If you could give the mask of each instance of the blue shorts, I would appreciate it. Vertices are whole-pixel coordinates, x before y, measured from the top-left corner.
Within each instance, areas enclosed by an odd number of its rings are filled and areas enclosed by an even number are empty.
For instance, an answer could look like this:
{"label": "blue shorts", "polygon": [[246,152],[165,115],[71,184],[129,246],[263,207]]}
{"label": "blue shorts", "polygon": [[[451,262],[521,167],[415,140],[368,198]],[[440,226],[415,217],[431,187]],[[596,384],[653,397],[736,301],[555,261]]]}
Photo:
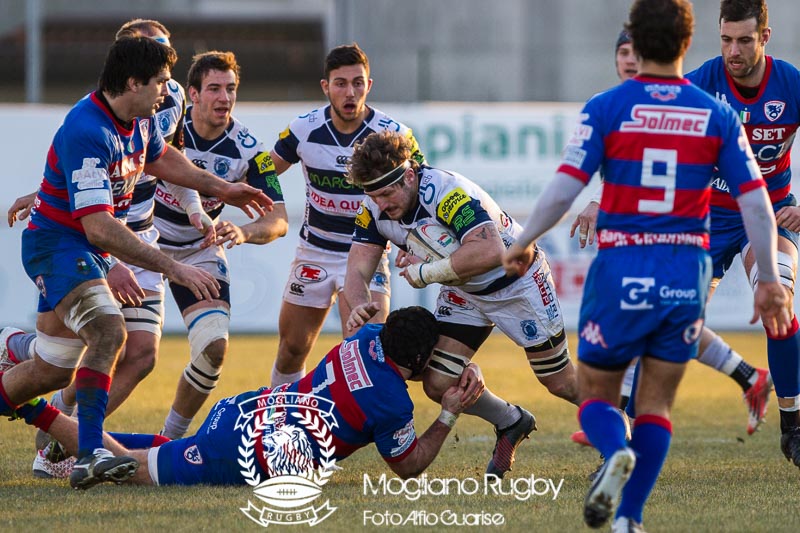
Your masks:
{"label": "blue shorts", "polygon": [[[713,264],[713,278],[722,278],[729,268],[737,255],[741,253],[748,240],[740,213],[736,211],[717,209],[712,209],[711,213],[710,238],[710,252]],[[778,235],[790,240],[797,248],[799,237],[797,233],[778,226]],[[786,206],[796,206],[796,198],[790,194],[786,199],[772,205],[775,212]]]}
{"label": "blue shorts", "polygon": [[711,276],[711,259],[705,250],[692,246],[655,245],[651,246],[633,246],[600,250],[587,275],[580,315],[578,356],[580,361],[599,368],[622,369],[636,356],[649,356],[670,362],[683,363],[696,356]]}
{"label": "blue shorts", "polygon": [[40,292],[37,312],[42,313],[52,311],[65,296],[78,286],[88,281],[105,278],[108,271],[108,262],[92,248],[84,236],[66,232],[59,232],[40,229],[35,230],[25,229],[22,234],[21,258],[27,275],[36,285]]}

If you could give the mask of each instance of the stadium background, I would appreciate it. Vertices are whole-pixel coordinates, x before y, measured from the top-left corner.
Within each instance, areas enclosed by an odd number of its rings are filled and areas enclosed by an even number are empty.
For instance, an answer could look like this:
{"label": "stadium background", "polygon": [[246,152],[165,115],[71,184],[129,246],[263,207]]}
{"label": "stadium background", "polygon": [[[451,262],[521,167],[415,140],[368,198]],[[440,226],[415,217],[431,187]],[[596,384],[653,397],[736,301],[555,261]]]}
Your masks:
{"label": "stadium background", "polygon": [[[183,82],[192,53],[212,49],[233,50],[243,67],[242,81],[235,113],[268,148],[291,119],[323,103],[319,82],[322,61],[328,47],[357,40],[370,56],[374,86],[367,102],[412,126],[430,163],[460,172],[484,186],[509,213],[524,221],[539,192],[551,176],[583,100],[616,82],[613,66],[613,44],[627,14],[628,0],[504,0],[492,3],[473,0],[321,0],[149,1],[30,0],[0,2],[0,62],[8,66],[0,84],[0,154],[4,192],[0,207],[5,211],[13,199],[38,187],[46,150],[69,105],[93,88],[114,29],[132,17],[157,18],[170,28],[180,60],[173,77]],[[275,332],[280,299],[302,216],[305,190],[299,164],[281,177],[290,216],[289,236],[264,247],[242,246],[231,251],[233,309],[231,327],[234,332]],[[32,328],[36,291],[19,264],[19,228],[4,228],[0,240],[7,260],[0,263],[0,323]],[[567,237],[570,218],[542,242],[551,258],[568,326],[575,328],[583,277],[592,256]],[[750,293],[738,263],[720,287],[709,310],[709,325],[726,329],[748,329]],[[767,52],[800,64],[795,30],[800,14],[791,0],[770,1],[773,36]],[[685,66],[688,71],[719,52],[717,2],[696,2],[696,35]],[[436,290],[414,291],[395,275],[393,279],[394,307],[416,303],[434,305]],[[168,296],[166,332],[184,331],[178,312]],[[40,50],[39,85],[26,67],[26,50]],[[333,312],[324,330],[337,332],[339,320]],[[230,207],[223,215],[236,221],[244,218]],[[573,215],[583,207],[586,194],[575,204]],[[38,34],[38,45],[25,45]]]}

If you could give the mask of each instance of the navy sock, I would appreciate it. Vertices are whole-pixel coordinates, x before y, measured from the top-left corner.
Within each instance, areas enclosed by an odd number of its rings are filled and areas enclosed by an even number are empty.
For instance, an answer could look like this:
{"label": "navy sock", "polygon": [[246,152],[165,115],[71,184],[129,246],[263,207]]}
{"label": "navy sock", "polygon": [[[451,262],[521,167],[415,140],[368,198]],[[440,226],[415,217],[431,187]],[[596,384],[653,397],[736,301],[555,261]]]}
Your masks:
{"label": "navy sock", "polygon": [[129,449],[145,449],[158,446],[164,442],[170,440],[158,435],[150,434],[128,433],[123,433],[109,432],[109,435],[125,447]]}

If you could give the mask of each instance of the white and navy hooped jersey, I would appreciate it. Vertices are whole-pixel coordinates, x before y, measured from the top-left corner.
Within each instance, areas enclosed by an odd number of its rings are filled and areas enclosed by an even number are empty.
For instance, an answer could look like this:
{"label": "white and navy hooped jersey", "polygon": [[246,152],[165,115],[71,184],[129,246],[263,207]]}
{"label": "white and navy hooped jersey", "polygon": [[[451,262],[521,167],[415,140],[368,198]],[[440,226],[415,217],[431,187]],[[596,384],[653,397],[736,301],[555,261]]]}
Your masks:
{"label": "white and navy hooped jersey", "polygon": [[715,165],[726,178],[733,197],[765,185],[741,124],[732,110],[683,78],[662,78],[638,76],[588,100],[582,111],[578,125],[564,152],[562,162],[558,170],[586,183],[601,165],[605,182],[597,221],[599,249],[617,246],[661,244],[692,245],[709,249],[709,212],[710,188]]}
{"label": "white and navy hooped jersey", "polygon": [[[481,187],[460,174],[422,165],[418,173],[419,183],[418,206],[401,220],[392,220],[380,210],[378,206],[369,196],[365,196],[356,218],[352,241],[385,246],[388,240],[405,250],[409,232],[423,224],[437,224],[447,228],[461,241],[465,235],[477,227],[486,224],[494,224],[507,248],[515,242],[522,228],[514,219],[505,213]],[[486,273],[472,278],[459,288],[469,293],[488,294],[508,285],[517,278],[506,276],[501,265]]]}
{"label": "white and navy hooped jersey", "polygon": [[274,147],[275,153],[290,164],[301,162],[306,182],[306,206],[304,220],[300,233],[301,238],[316,246],[329,250],[345,252],[349,250],[355,216],[364,196],[363,190],[346,181],[346,166],[353,152],[353,146],[373,132],[384,130],[403,132],[412,141],[412,157],[422,164],[424,158],[409,128],[376,109],[372,108],[360,128],[351,134],[342,134],[334,128],[330,114],[330,106],[325,106],[295,119],[280,135]]}
{"label": "white and navy hooped jersey", "polygon": [[[206,140],[196,133],[192,125],[191,107],[187,109],[184,129],[185,155],[198,167],[208,171],[222,179],[232,183],[245,181],[250,185],[261,190],[276,203],[283,202],[283,197],[273,162],[264,144],[255,137],[243,124],[233,117],[223,134],[212,140]],[[159,181],[156,189],[155,224],[160,233],[159,243],[171,246],[182,246],[198,242],[203,236],[191,224],[184,208],[163,183]],[[220,198],[201,195],[200,199],[205,212],[216,222],[224,206],[224,202]]]}
{"label": "white and navy hooped jersey", "polygon": [[[167,82],[168,94],[155,115],[155,122],[159,132],[164,140],[179,150],[183,152],[183,122],[185,111],[185,93],[183,88],[176,80],[171,79]],[[143,173],[134,189],[133,196],[127,220],[127,226],[133,231],[143,231],[149,229],[153,224],[154,199],[156,188],[156,177]]]}
{"label": "white and navy hooped jersey", "polygon": [[[791,180],[791,150],[800,120],[800,71],[787,62],[767,56],[764,77],[756,95],[751,98],[744,98],[736,87],[734,81],[725,68],[722,57],[713,58],[685,76],[693,83],[732,108],[743,124],[751,147],[766,183],[772,203],[780,202],[790,194]],[[729,193],[728,176],[723,172],[718,172],[712,185],[711,206],[715,209],[719,208],[738,211],[738,206]]]}

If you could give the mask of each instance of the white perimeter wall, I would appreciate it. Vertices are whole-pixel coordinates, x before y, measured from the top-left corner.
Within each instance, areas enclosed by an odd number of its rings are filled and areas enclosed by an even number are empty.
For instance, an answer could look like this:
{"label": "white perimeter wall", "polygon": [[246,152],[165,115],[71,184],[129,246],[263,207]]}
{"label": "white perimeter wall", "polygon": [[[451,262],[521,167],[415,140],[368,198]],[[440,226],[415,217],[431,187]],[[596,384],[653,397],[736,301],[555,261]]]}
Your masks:
{"label": "white perimeter wall", "polygon": [[[524,223],[536,198],[553,173],[581,106],[575,104],[440,104],[376,105],[412,128],[431,164],[460,172],[487,189],[504,209]],[[283,287],[287,279],[302,216],[305,194],[302,172],[297,165],[280,177],[290,217],[290,228],[288,236],[266,246],[242,245],[228,252],[232,276],[232,332],[276,332]],[[4,190],[0,206],[3,215],[16,197],[38,188],[47,150],[68,106],[48,106],[0,105],[0,179]],[[37,291],[25,274],[20,261],[20,226],[9,229],[4,222],[0,231],[0,248],[4,256],[0,264],[0,326],[13,324],[30,330],[35,323]],[[577,201],[569,218],[541,242],[551,259],[568,328],[576,329],[583,279],[594,252],[579,250],[576,241],[568,239],[569,223],[585,204],[589,191]],[[744,329],[751,315],[752,296],[738,261],[717,290],[708,312],[708,324],[717,328]],[[235,115],[269,146],[291,119],[317,106],[305,104],[238,104]],[[433,308],[437,290],[413,290],[396,274],[392,278],[393,308],[417,303]],[[170,295],[167,299],[166,331],[182,332],[185,328]],[[222,216],[237,222],[246,219],[236,208],[227,207]],[[339,331],[338,313],[332,313],[325,325],[327,331]],[[589,189],[597,186],[596,177]]]}

